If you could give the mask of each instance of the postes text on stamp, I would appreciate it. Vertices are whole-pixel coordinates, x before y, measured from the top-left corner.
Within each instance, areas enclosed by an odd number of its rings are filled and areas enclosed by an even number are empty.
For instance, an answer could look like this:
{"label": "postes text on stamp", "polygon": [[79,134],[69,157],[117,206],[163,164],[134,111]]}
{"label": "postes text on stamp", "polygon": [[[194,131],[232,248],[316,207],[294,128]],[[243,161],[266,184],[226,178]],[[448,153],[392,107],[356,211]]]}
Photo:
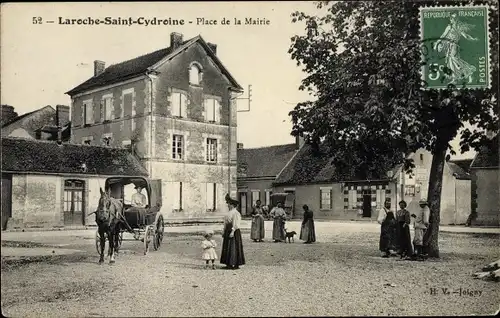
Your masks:
{"label": "postes text on stamp", "polygon": [[446,89],[452,87],[456,89],[486,89],[491,87],[489,40],[489,11],[487,6],[481,5],[469,5],[467,6],[456,6],[422,7],[420,11],[420,33],[422,44],[422,56],[423,60],[422,73],[422,79],[424,83],[425,89]]}

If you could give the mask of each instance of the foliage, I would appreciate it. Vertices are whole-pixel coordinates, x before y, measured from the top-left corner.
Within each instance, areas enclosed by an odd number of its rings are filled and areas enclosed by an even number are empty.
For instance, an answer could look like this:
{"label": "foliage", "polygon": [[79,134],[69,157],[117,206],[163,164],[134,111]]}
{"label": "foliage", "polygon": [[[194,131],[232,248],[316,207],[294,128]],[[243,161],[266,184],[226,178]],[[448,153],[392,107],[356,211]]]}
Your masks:
{"label": "foliage", "polygon": [[[476,149],[485,141],[484,129],[497,130],[499,121],[496,89],[479,91],[455,89],[423,91],[420,72],[422,43],[419,36],[419,6],[434,5],[439,2],[411,2],[352,1],[347,2],[317,2],[317,8],[324,15],[311,15],[301,12],[292,13],[292,22],[305,22],[305,34],[293,36],[289,53],[306,74],[299,89],[311,91],[316,100],[298,104],[290,113],[293,123],[292,135],[304,135],[308,141],[316,145],[321,143],[329,149],[336,166],[345,169],[352,167],[362,167],[367,173],[367,177],[387,171],[396,164],[403,163],[409,171],[412,166],[411,160],[405,160],[407,154],[422,147],[434,153],[438,143],[446,145],[459,134],[461,135],[461,151],[466,152],[472,147]],[[490,47],[492,51],[493,80],[492,88],[498,87],[498,32],[491,32],[492,39]],[[489,2],[493,5],[490,12],[493,27],[498,24],[498,2]],[[478,127],[474,130],[464,129],[463,121]],[[456,151],[450,148],[452,155]]]}

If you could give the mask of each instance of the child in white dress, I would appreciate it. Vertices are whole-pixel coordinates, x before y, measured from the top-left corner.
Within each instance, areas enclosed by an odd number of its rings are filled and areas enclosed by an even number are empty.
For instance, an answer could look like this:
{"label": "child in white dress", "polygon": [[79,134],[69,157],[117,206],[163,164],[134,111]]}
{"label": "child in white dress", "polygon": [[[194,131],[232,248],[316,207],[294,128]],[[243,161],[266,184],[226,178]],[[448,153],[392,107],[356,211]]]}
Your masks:
{"label": "child in white dress", "polygon": [[217,258],[217,254],[215,250],[216,245],[217,246],[216,242],[212,239],[213,233],[212,231],[209,231],[204,234],[204,238],[205,238],[202,243],[202,247],[203,251],[202,258],[206,263],[206,268],[209,268],[209,263],[211,260],[212,268],[213,269],[215,269],[215,265],[214,263]]}

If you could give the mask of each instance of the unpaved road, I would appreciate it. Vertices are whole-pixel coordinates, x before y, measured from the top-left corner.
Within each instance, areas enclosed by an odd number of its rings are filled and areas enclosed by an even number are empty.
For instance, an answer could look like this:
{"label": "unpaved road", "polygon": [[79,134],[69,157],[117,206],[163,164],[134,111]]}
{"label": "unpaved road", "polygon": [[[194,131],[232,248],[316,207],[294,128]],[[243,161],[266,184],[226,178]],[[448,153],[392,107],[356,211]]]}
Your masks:
{"label": "unpaved road", "polygon": [[[161,249],[143,256],[140,241],[124,241],[122,252],[114,265],[99,265],[92,239],[71,242],[63,248],[79,249],[81,253],[68,256],[61,255],[48,258],[44,261],[19,266],[11,263],[2,269],[1,300],[3,314],[10,317],[127,316],[308,316],[334,315],[341,316],[364,315],[491,315],[500,309],[500,283],[475,280],[470,275],[499,256],[500,237],[494,234],[466,234],[440,233],[442,258],[438,261],[414,262],[379,258],[378,253],[378,232],[340,231],[319,235],[317,244],[303,245],[297,238],[294,244],[264,242],[254,243],[250,241],[248,233],[244,234],[244,246],[247,265],[236,271],[204,269],[200,256],[201,237],[187,234],[169,235]],[[460,289],[471,291],[474,295],[459,295]],[[220,251],[221,239],[219,235],[216,239]],[[430,294],[431,288],[436,288],[437,295]]]}

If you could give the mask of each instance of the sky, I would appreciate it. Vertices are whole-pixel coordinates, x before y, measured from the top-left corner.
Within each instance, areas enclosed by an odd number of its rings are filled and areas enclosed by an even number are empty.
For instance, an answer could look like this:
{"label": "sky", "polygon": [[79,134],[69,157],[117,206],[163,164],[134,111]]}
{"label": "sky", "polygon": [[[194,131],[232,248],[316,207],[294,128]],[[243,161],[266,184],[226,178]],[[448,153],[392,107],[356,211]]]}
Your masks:
{"label": "sky", "polygon": [[[309,100],[309,95],[297,89],[305,75],[287,53],[293,34],[304,34],[304,25],[291,23],[291,13],[295,11],[315,12],[314,2],[268,2],[182,2],[98,3],[15,3],[2,4],[1,23],[1,103],[12,105],[19,115],[41,108],[46,105],[70,105],[71,99],[64,93],[93,76],[93,60],[103,60],[107,66],[169,46],[171,32],[182,33],[185,40],[200,34],[207,42],[217,43],[217,54],[224,65],[245,90],[243,97],[247,97],[248,85],[252,85],[252,99],[249,112],[239,112],[237,138],[247,148],[293,143],[295,138],[290,135],[292,124],[288,114],[298,102]],[[169,18],[186,21],[184,25],[127,26],[93,25],[59,25],[59,17],[66,19],[110,17],[115,18]],[[245,18],[268,19],[269,25],[244,25]],[[217,20],[217,25],[197,24],[198,19]],[[248,110],[248,101],[240,100],[237,107],[241,110]],[[471,158],[474,153],[466,153],[455,158]],[[231,25],[220,25],[224,18],[231,21]],[[234,19],[243,20],[242,25],[234,25]],[[45,21],[55,21],[51,25]]]}

